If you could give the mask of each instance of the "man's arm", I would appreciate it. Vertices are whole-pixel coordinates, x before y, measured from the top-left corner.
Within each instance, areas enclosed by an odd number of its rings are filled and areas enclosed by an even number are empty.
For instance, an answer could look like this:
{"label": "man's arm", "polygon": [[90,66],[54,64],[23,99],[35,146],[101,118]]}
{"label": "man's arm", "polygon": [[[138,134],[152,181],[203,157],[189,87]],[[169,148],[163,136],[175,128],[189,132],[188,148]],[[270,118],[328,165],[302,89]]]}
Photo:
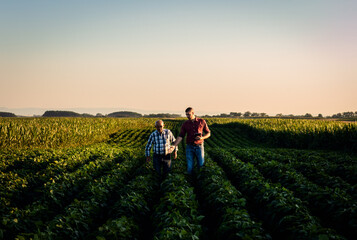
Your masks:
{"label": "man's arm", "polygon": [[150,160],[150,151],[152,146],[153,140],[153,138],[152,133],[149,138],[148,142],[145,148],[145,153],[147,162],[151,161]]}
{"label": "man's arm", "polygon": [[177,141],[173,142],[172,147],[171,145],[170,151],[171,153],[174,149],[175,148],[176,148],[182,140],[186,133],[185,125],[184,123],[181,127],[181,129],[179,135],[176,140]]}
{"label": "man's arm", "polygon": [[183,138],[179,136],[178,136],[175,142],[173,142],[170,148],[170,153],[172,153],[176,148],[177,150],[177,147],[182,140]]}
{"label": "man's arm", "polygon": [[182,140],[183,138],[179,136],[178,136],[176,140],[172,145],[172,147],[177,147]]}
{"label": "man's arm", "polygon": [[[178,146],[175,146],[177,147],[171,145],[170,150],[169,148],[169,153],[175,152],[174,153],[174,159],[177,159]],[[171,138],[171,144],[173,144],[176,140],[172,132],[169,130],[170,140]]]}
{"label": "man's arm", "polygon": [[211,136],[211,132],[209,132],[204,135],[205,136],[200,137],[200,140],[204,140],[210,137]]}
{"label": "man's arm", "polygon": [[[175,143],[176,139],[171,131],[170,130],[171,144],[171,145]],[[178,150],[178,146],[176,146],[175,149],[176,153]]]}
{"label": "man's arm", "polygon": [[203,132],[205,132],[205,135],[199,138],[202,140],[204,140],[210,137],[211,135],[210,129],[209,129],[207,124],[205,120],[203,120],[204,122]]}

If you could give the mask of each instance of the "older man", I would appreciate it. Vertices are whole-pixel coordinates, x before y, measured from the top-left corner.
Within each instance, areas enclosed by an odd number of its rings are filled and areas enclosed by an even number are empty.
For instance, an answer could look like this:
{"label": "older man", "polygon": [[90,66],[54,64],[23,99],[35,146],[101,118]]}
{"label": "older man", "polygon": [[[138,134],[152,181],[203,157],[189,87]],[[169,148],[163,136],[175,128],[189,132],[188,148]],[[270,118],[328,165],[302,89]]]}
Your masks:
{"label": "older man", "polygon": [[[177,152],[178,148],[176,147],[170,151],[171,143],[176,140],[172,132],[168,129],[164,129],[164,123],[161,119],[155,122],[155,126],[157,130],[153,132],[150,136],[145,149],[145,153],[147,162],[151,162],[150,155],[150,150],[153,145],[153,167],[158,173],[161,177],[166,175],[171,169],[171,153],[174,149],[174,159],[178,158],[177,157]],[[163,168],[163,174],[161,174],[161,168]]]}

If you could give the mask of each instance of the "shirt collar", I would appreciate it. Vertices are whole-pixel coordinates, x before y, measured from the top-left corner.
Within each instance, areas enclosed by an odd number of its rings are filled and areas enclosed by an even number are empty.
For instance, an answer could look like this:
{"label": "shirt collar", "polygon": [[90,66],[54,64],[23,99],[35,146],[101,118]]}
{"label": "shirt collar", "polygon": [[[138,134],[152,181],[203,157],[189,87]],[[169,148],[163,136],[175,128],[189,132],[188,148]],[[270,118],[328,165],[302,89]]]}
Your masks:
{"label": "shirt collar", "polygon": [[160,135],[165,133],[165,129],[164,128],[162,133],[161,133],[157,130],[156,129],[157,134],[159,134]]}
{"label": "shirt collar", "polygon": [[195,116],[196,117],[192,120],[189,121],[193,122],[197,122],[198,120],[199,119]]}

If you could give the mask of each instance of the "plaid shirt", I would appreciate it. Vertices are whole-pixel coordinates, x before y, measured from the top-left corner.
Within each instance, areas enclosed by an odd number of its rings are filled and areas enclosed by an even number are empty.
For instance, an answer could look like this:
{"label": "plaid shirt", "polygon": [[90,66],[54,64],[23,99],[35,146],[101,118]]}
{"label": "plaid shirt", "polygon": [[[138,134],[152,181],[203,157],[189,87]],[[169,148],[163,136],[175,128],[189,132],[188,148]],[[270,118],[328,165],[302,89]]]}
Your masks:
{"label": "plaid shirt", "polygon": [[[171,131],[167,129],[163,129],[163,132],[160,134],[157,130],[152,133],[151,134],[145,149],[145,154],[146,156],[150,156],[150,151],[153,144],[153,153],[163,155],[168,154],[172,142],[177,141]],[[176,147],[175,152],[179,149]]]}

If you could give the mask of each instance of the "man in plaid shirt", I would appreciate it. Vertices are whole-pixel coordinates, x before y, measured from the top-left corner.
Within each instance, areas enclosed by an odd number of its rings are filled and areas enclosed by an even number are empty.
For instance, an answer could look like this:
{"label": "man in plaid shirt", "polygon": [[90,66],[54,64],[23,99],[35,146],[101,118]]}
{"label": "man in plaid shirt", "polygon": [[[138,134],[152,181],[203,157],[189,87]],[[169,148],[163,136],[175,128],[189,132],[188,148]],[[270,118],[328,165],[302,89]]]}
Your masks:
{"label": "man in plaid shirt", "polygon": [[[155,121],[155,126],[157,130],[152,133],[151,134],[145,149],[145,153],[147,162],[150,162],[150,150],[153,145],[153,164],[154,168],[159,174],[161,177],[161,166],[163,169],[163,175],[166,175],[171,169],[171,156],[170,151],[171,143],[176,141],[175,137],[169,129],[164,129],[164,124],[162,120]],[[178,158],[177,157],[177,152],[178,148],[176,146],[174,153],[174,159]]]}

